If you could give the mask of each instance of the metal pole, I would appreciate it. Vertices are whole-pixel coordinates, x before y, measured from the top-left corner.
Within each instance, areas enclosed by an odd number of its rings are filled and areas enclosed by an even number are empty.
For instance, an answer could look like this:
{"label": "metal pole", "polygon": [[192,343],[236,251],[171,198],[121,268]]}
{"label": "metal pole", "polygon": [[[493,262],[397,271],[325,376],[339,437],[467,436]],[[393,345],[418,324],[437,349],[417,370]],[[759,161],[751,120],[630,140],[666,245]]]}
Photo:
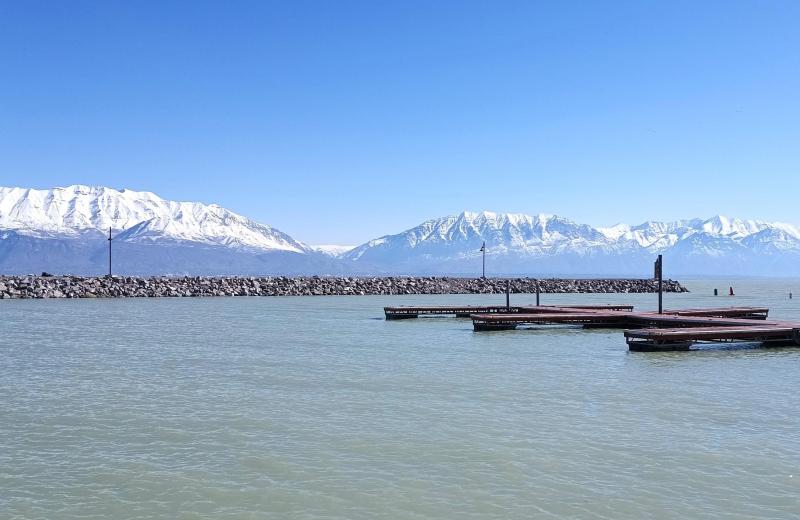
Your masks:
{"label": "metal pole", "polygon": [[506,285],[506,308],[510,310],[510,280],[507,280]]}
{"label": "metal pole", "polygon": [[485,250],[485,242],[483,247],[482,264],[482,278],[485,278],[485,255],[486,251]]}
{"label": "metal pole", "polygon": [[540,306],[540,288],[539,281],[537,278],[536,283],[536,306]]}
{"label": "metal pole", "polygon": [[663,255],[658,255],[657,265],[658,285],[658,302],[659,314],[663,314]]}
{"label": "metal pole", "polygon": [[109,244],[109,252],[108,259],[109,263],[108,268],[109,266],[108,275],[110,279],[112,276],[112,235],[111,237],[112,230],[110,226],[109,228],[108,242]]}

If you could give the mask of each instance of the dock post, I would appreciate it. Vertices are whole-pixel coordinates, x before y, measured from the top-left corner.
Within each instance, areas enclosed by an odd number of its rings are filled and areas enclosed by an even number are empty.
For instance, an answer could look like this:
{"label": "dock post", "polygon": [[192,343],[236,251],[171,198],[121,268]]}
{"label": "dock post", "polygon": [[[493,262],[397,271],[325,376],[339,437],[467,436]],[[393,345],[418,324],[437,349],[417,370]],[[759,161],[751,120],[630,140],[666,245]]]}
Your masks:
{"label": "dock post", "polygon": [[510,280],[506,280],[506,309],[509,310],[510,308]]}
{"label": "dock post", "polygon": [[537,278],[536,283],[536,305],[537,307],[540,306],[540,288],[539,281]]}
{"label": "dock post", "polygon": [[714,294],[714,296],[718,296],[718,290],[716,287],[713,292]]}
{"label": "dock post", "polygon": [[655,276],[657,280],[658,284],[658,313],[663,315],[663,255],[659,254],[657,259],[655,263]]}

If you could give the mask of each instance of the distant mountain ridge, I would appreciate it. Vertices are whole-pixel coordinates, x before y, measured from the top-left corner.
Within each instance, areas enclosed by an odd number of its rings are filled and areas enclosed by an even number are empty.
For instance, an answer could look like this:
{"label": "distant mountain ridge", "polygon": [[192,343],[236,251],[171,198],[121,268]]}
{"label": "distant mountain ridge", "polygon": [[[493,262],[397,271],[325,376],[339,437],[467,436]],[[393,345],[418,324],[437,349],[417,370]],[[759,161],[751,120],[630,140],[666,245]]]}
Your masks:
{"label": "distant mountain ridge", "polygon": [[554,215],[503,214],[484,211],[462,213],[430,220],[403,232],[374,239],[345,253],[343,259],[377,271],[389,266],[403,271],[436,273],[474,272],[479,263],[481,244],[486,241],[487,263],[493,273],[581,275],[593,274],[649,276],[652,259],[657,253],[667,256],[668,272],[705,275],[714,274],[788,276],[800,275],[800,230],[794,225],[723,217],[665,222],[648,222],[635,226],[621,224],[606,228],[596,228]]}
{"label": "distant mountain ridge", "polygon": [[320,272],[338,272],[338,267],[332,259],[274,228],[253,221],[217,205],[165,200],[152,193],[91,186],[75,185],[69,187],[40,190],[17,188],[0,188],[0,272],[15,274],[43,271],[82,274],[98,274],[107,268],[107,235],[110,227],[117,253],[114,263],[116,272],[130,274],[312,274]]}
{"label": "distant mountain ridge", "polygon": [[81,274],[102,274],[107,267],[107,232],[112,228],[115,272],[126,274],[217,275],[342,274],[473,275],[480,272],[481,245],[486,241],[487,275],[582,276],[650,276],[653,256],[664,253],[666,272],[671,275],[733,275],[800,276],[800,228],[790,224],[722,217],[599,227],[577,223],[557,215],[468,212],[429,220],[402,232],[374,239],[356,247],[328,245],[312,247],[266,224],[258,223],[215,204],[169,201],[147,192],[77,185],[47,190],[0,188],[0,273],[21,274],[42,271]]}
{"label": "distant mountain ridge", "polygon": [[259,224],[219,206],[192,202],[177,202],[165,200],[150,192],[141,192],[123,189],[119,191],[112,188],[75,185],[70,187],[39,190],[16,188],[0,188],[0,229],[12,229],[31,236],[73,236],[95,231],[105,233],[110,229],[119,240],[136,241],[169,239],[191,241],[212,245],[305,253],[312,249],[287,235],[266,225]]}

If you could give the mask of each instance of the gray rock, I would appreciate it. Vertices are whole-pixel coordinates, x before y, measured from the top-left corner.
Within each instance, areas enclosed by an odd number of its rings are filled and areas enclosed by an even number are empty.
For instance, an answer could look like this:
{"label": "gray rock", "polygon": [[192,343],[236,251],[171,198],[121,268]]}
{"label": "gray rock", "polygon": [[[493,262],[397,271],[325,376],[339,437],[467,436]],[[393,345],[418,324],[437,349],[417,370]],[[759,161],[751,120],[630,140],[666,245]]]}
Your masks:
{"label": "gray rock", "polygon": [[[108,278],[84,277],[4,277],[0,276],[0,298],[145,297],[246,296],[330,295],[423,294],[503,294],[508,283],[512,293],[535,293],[538,284],[542,293],[631,293],[656,292],[655,280],[643,279],[534,279],[530,278],[496,279],[433,277],[339,278],[312,277],[212,278],[189,277],[185,278],[156,277],[150,278],[120,277]],[[685,288],[675,281],[664,281],[665,292],[686,292]]]}

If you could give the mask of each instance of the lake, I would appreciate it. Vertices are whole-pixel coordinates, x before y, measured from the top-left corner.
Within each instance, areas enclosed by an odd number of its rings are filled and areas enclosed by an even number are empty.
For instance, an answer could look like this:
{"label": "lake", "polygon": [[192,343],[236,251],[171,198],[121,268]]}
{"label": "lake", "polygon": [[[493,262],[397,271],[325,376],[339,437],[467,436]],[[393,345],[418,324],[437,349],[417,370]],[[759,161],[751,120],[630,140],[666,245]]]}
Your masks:
{"label": "lake", "polygon": [[[0,519],[167,518],[416,519],[646,518],[797,518],[800,514],[800,349],[719,346],[692,352],[629,353],[621,331],[566,328],[474,333],[469,320],[437,318],[384,322],[383,305],[504,303],[503,295],[455,295],[451,296],[389,296],[1,301],[0,315]],[[771,307],[771,316],[800,321],[800,280],[683,281],[692,293],[665,295],[665,307],[761,305]],[[541,303],[630,303],[640,310],[656,307],[656,295],[544,295]],[[532,303],[531,295],[512,295],[512,304]],[[714,286],[724,295],[733,284],[738,296],[712,296]]]}

